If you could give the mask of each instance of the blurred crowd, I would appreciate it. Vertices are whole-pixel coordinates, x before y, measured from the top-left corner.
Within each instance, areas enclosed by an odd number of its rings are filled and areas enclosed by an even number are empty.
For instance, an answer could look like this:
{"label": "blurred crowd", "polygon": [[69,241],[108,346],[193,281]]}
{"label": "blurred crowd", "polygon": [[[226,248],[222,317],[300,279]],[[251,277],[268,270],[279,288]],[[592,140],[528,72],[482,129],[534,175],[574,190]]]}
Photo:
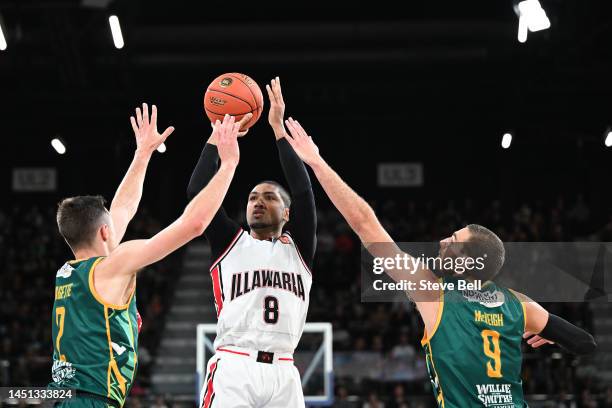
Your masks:
{"label": "blurred crowd", "polygon": [[[434,405],[420,342],[423,331],[422,322],[411,303],[364,303],[360,302],[360,242],[333,208],[318,208],[318,241],[308,321],[331,321],[334,329],[334,361],[336,406],[372,408],[427,407]],[[56,230],[54,206],[38,206],[0,208],[0,300],[0,386],[19,385],[44,386],[50,379],[52,347],[50,318],[55,272],[72,256]],[[601,220],[601,214],[592,214],[589,205],[581,195],[551,202],[539,201],[508,207],[497,201],[478,204],[470,200],[445,202],[389,201],[372,203],[383,224],[396,240],[419,242],[439,240],[470,223],[479,223],[493,230],[505,241],[612,241],[612,217]],[[555,396],[548,406],[557,408],[612,407],[612,389],[598,381],[588,359],[568,355],[555,345],[533,350],[525,345],[523,374],[525,393]],[[173,283],[180,268],[180,253],[140,272],[137,288],[137,302],[143,321],[139,349],[139,372],[132,394],[161,407],[171,406],[171,402],[149,395],[150,372],[164,325],[164,317],[172,298]],[[551,311],[588,330],[593,330],[593,314],[588,303],[560,303],[546,305]],[[126,239],[148,237],[160,230],[161,226],[146,210],[140,212],[130,226]]]}

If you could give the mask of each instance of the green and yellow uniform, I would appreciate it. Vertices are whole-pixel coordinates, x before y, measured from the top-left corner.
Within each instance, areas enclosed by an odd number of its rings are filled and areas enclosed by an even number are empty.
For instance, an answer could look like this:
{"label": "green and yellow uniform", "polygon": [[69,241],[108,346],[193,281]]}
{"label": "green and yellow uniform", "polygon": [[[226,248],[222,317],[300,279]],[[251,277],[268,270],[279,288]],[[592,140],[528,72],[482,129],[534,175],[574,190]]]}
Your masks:
{"label": "green and yellow uniform", "polygon": [[[85,260],[68,262],[56,273],[55,298],[52,314],[53,363],[51,388],[70,388],[108,398],[116,402],[118,406],[123,406],[133,383],[137,367],[137,355],[138,333],[136,300],[134,291],[125,305],[115,305],[104,302],[96,291],[93,282],[94,269],[103,257],[96,257]],[[65,402],[66,406],[75,407],[105,407],[109,404],[84,397],[81,401]]]}
{"label": "green and yellow uniform", "polygon": [[468,408],[475,407],[504,408],[527,407],[523,395],[521,375],[522,355],[521,349],[522,337],[525,327],[525,311],[524,306],[512,291],[490,282],[485,283],[480,290],[459,290],[459,281],[465,279],[454,277],[439,279],[443,284],[454,283],[452,290],[448,285],[441,293],[437,321],[431,333],[425,333],[422,342],[426,355],[427,366],[433,389],[439,407],[448,408]]}

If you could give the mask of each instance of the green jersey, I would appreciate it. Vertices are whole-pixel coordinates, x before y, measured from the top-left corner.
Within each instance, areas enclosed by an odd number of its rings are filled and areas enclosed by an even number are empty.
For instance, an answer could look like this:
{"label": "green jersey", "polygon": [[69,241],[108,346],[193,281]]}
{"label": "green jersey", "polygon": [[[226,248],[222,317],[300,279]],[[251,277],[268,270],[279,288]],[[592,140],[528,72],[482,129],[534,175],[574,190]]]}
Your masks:
{"label": "green jersey", "polygon": [[138,333],[135,289],[126,305],[115,305],[104,302],[96,291],[93,282],[94,269],[102,257],[89,258],[91,259],[68,262],[61,267],[56,275],[55,298],[52,314],[53,363],[51,388],[71,388],[100,395],[115,400],[122,406],[132,386],[137,366],[137,351]]}
{"label": "green jersey", "polygon": [[[525,308],[514,293],[492,282],[486,282],[480,290],[459,290],[459,280],[465,282],[465,278],[441,278],[440,282],[447,284],[441,297],[436,325],[431,334],[425,333],[422,342],[426,355],[426,362],[434,393],[439,407],[448,408],[484,407],[493,408],[504,408],[527,407],[523,396],[521,374],[522,357],[521,346],[525,325]],[[449,287],[449,283],[454,283],[454,288]]]}

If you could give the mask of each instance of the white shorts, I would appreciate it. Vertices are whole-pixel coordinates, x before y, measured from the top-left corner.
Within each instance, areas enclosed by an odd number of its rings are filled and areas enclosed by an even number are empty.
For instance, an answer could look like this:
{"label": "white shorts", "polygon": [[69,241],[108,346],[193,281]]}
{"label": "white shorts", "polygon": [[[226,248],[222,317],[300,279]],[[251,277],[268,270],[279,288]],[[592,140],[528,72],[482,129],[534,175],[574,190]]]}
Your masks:
{"label": "white shorts", "polygon": [[200,408],[284,408],[305,407],[299,372],[293,363],[292,354],[274,353],[273,363],[261,362],[256,361],[270,361],[269,355],[263,355],[256,351],[232,346],[218,347],[216,354],[208,361],[206,377],[200,395]]}

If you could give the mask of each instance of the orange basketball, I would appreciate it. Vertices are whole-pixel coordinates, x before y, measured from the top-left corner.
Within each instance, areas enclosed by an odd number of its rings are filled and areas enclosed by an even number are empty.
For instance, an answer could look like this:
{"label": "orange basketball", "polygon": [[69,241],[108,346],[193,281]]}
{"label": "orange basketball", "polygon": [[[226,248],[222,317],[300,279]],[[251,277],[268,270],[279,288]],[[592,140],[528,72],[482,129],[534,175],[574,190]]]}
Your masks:
{"label": "orange basketball", "polygon": [[204,106],[206,114],[213,124],[216,120],[222,121],[225,114],[234,115],[237,121],[241,120],[243,116],[249,113],[253,114],[252,119],[243,126],[242,130],[246,130],[255,124],[261,115],[263,108],[263,95],[261,89],[253,79],[246,75],[238,73],[228,73],[220,76],[213,80],[206,90],[204,97]]}

